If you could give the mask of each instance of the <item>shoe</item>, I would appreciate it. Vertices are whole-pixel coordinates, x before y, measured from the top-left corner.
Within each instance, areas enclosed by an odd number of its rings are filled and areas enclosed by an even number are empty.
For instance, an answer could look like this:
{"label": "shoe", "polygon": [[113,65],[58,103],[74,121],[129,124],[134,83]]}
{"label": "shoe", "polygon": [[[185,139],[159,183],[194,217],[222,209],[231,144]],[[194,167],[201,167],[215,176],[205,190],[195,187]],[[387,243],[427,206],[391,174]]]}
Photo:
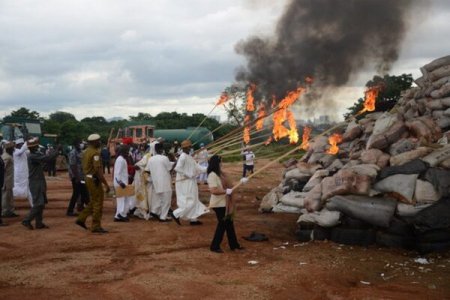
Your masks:
{"label": "shoe", "polygon": [[190,225],[195,226],[204,224],[200,221],[192,221],[191,220]]}
{"label": "shoe", "polygon": [[6,218],[10,218],[19,217],[19,215],[13,212],[9,213],[8,213],[2,216],[2,217]]}
{"label": "shoe", "polygon": [[49,226],[43,223],[39,225],[35,225],[37,226],[34,228],[39,229],[49,229]]}
{"label": "shoe", "polygon": [[239,246],[238,247],[232,248],[231,247],[231,251],[240,250],[245,250],[245,247]]}
{"label": "shoe", "polygon": [[176,218],[172,210],[170,210],[169,212],[169,216],[170,215],[172,219],[174,219],[177,224],[181,226],[181,223],[179,218]]}
{"label": "shoe", "polygon": [[159,222],[163,222],[163,223],[167,222],[171,222],[173,220],[169,219],[159,219]]}
{"label": "shoe", "polygon": [[221,249],[219,248],[217,249],[210,249],[210,251],[217,253],[223,253],[225,252]]}
{"label": "shoe", "polygon": [[75,223],[77,225],[85,229],[85,230],[89,230],[88,229],[85,223],[77,219]]}
{"label": "shoe", "polygon": [[73,217],[78,216],[78,213],[71,212],[67,212],[66,215],[67,216]]}
{"label": "shoe", "polygon": [[92,233],[102,233],[100,234],[108,233],[108,231],[100,227],[101,228],[97,228],[93,230],[92,229]]}
{"label": "shoe", "polygon": [[157,220],[161,219],[158,217],[160,216],[154,213],[150,212],[150,216],[153,218],[157,219]]}
{"label": "shoe", "polygon": [[32,223],[25,221],[20,222],[22,223],[22,225],[31,230],[35,229],[34,228],[31,224]]}
{"label": "shoe", "polygon": [[114,217],[114,222],[129,222],[129,218],[125,217],[124,217],[119,214],[117,217]]}
{"label": "shoe", "polygon": [[125,222],[125,220],[121,218],[114,217],[114,222]]}

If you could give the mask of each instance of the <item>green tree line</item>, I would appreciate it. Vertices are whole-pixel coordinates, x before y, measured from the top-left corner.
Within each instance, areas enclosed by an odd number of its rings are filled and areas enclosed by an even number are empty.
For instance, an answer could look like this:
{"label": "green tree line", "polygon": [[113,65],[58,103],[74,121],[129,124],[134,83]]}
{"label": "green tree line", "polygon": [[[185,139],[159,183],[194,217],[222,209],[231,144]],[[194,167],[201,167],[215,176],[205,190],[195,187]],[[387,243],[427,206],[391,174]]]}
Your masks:
{"label": "green tree line", "polygon": [[[41,123],[42,132],[48,134],[57,134],[59,143],[64,144],[70,144],[76,139],[85,139],[90,134],[95,132],[101,135],[103,142],[106,142],[112,128],[116,133],[119,128],[123,128],[127,126],[131,123],[135,124],[138,123],[154,125],[158,129],[181,129],[198,126],[206,116],[200,113],[189,115],[185,113],[169,112],[164,112],[160,113],[155,116],[145,113],[140,113],[135,116],[129,116],[128,120],[115,120],[107,121],[104,117],[100,116],[87,117],[79,120],[72,114],[67,112],[59,111],[52,113],[46,118],[42,117],[39,112],[31,110],[22,106],[17,110],[11,112],[5,119],[9,117],[26,118],[26,119],[39,120]],[[219,138],[236,127],[228,123],[223,125],[215,119],[207,117],[202,126],[212,131],[220,126],[220,129],[214,132],[214,137]]]}

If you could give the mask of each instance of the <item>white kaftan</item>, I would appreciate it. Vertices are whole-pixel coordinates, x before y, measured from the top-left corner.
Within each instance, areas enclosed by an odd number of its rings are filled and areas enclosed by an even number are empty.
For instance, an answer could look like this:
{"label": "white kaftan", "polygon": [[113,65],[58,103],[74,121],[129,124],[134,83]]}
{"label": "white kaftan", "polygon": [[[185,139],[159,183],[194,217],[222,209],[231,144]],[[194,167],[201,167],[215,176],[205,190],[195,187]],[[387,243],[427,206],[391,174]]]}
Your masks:
{"label": "white kaftan", "polygon": [[[128,174],[127,161],[121,156],[117,156],[114,166],[114,186],[116,190],[121,188],[119,182],[128,183]],[[128,212],[130,208],[130,204],[134,199],[134,195],[129,197],[117,197],[116,200],[117,202],[116,217],[119,217],[119,213],[123,217],[127,217]]]}
{"label": "white kaftan", "polygon": [[170,173],[174,163],[169,161],[167,157],[163,155],[158,154],[151,157],[148,164],[147,169],[151,175],[153,186],[153,194],[154,198],[151,207],[151,212],[158,215],[160,219],[165,220],[167,217],[168,212],[170,208],[172,192],[172,181]]}
{"label": "white kaftan", "polygon": [[151,156],[151,153],[146,153],[141,160],[139,160],[136,164],[140,169],[136,171],[134,179],[135,188],[136,208],[134,215],[140,218],[148,220],[150,216],[149,211],[151,206],[152,198],[152,184],[149,175],[145,171],[146,167]]}
{"label": "white kaftan", "polygon": [[16,148],[13,153],[14,165],[14,183],[13,194],[14,198],[27,198],[32,206],[32,198],[31,193],[29,187],[29,176],[28,159],[29,151],[26,143],[24,143],[22,147],[19,149]]}
{"label": "white kaftan", "polygon": [[206,171],[206,169],[197,164],[193,157],[183,152],[180,156],[176,165],[175,170],[177,172],[176,179],[176,188],[177,204],[178,208],[174,212],[175,217],[193,221],[208,211],[208,209],[199,201],[198,194],[198,188],[196,178],[199,174]]}

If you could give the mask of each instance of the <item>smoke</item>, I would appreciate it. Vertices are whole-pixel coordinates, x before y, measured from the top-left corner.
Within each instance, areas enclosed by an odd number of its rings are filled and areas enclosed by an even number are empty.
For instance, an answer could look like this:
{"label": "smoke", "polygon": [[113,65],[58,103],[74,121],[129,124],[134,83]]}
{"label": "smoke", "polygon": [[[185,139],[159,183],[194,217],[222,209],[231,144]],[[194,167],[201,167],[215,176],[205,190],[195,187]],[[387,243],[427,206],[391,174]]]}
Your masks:
{"label": "smoke", "polygon": [[[251,37],[236,44],[236,51],[247,58],[247,65],[237,72],[236,80],[254,83],[258,86],[258,96],[270,100],[273,94],[280,100],[288,92],[304,84],[305,76],[314,76],[314,86],[325,90],[345,85],[352,76],[368,66],[375,66],[377,73],[385,74],[398,58],[401,43],[408,27],[406,21],[410,11],[420,0],[291,0],[287,5],[284,13],[278,22],[275,36],[269,38]],[[310,102],[320,97],[320,91],[316,91],[314,95],[308,96]]]}

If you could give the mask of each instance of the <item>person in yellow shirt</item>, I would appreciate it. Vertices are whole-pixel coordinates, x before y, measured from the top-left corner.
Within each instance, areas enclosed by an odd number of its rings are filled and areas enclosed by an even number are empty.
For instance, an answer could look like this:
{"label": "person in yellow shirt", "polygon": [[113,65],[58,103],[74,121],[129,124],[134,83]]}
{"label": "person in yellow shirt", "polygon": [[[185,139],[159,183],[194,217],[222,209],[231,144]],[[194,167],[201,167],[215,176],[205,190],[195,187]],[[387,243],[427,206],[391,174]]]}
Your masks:
{"label": "person in yellow shirt", "polygon": [[237,240],[232,216],[226,214],[227,197],[231,197],[232,189],[227,188],[226,180],[225,176],[221,170],[221,157],[217,155],[213,155],[209,161],[207,172],[208,175],[207,180],[211,195],[209,207],[213,209],[216,214],[218,223],[215,232],[215,234],[210,246],[210,250],[217,253],[223,253],[223,251],[220,247],[225,232],[227,233],[228,243],[231,250],[234,251],[235,249],[242,250],[244,249]]}

